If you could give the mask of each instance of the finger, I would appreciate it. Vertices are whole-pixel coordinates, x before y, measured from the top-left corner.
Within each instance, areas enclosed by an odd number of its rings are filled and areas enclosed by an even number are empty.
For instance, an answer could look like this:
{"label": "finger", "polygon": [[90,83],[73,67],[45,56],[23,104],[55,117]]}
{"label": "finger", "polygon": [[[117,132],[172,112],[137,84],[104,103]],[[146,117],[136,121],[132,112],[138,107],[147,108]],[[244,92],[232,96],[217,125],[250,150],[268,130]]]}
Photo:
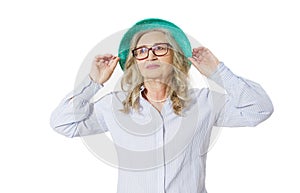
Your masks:
{"label": "finger", "polygon": [[198,58],[203,58],[201,59],[208,57],[206,56],[210,55],[210,53],[208,49],[206,48],[199,50],[199,52],[196,52],[198,53],[194,55]]}
{"label": "finger", "polygon": [[100,56],[101,55],[96,55],[94,58],[93,62],[99,62]]}
{"label": "finger", "polygon": [[198,58],[199,57],[202,55],[203,55],[204,51],[205,50],[201,48],[197,48],[192,54],[192,56],[194,56]]}
{"label": "finger", "polygon": [[114,56],[111,54],[106,54],[102,56],[105,58],[103,59],[107,60],[111,60]]}
{"label": "finger", "polygon": [[192,56],[193,58],[201,60],[203,59],[203,53],[201,52],[195,52],[197,53],[193,53]]}
{"label": "finger", "polygon": [[193,48],[193,53],[197,53],[200,52],[204,49],[206,48],[202,46],[195,48]]}
{"label": "finger", "polygon": [[113,56],[113,57],[110,61],[111,64],[117,64],[120,59],[119,57]]}
{"label": "finger", "polygon": [[195,58],[189,57],[188,59],[194,66],[198,66],[198,63],[196,59]]}
{"label": "finger", "polygon": [[188,58],[196,69],[202,74],[204,75],[205,73],[201,67],[201,65],[193,58]]}
{"label": "finger", "polygon": [[104,58],[104,62],[110,65],[110,63],[111,63],[118,57],[111,55],[113,56],[106,57]]}
{"label": "finger", "polygon": [[115,68],[117,64],[120,59],[119,57],[115,57],[112,61],[111,59],[109,66],[112,70],[115,69]]}
{"label": "finger", "polygon": [[204,47],[200,47],[202,48],[199,48],[198,52],[201,53],[205,53],[208,49]]}
{"label": "finger", "polygon": [[198,58],[202,56],[201,52],[196,52],[198,53],[193,54],[193,58],[194,57]]}
{"label": "finger", "polygon": [[96,54],[95,59],[99,61],[101,59],[108,59],[114,57],[112,56],[114,55],[110,54],[99,55],[101,54],[97,55]]}
{"label": "finger", "polygon": [[97,63],[101,61],[101,59],[103,63],[104,57],[103,55],[97,55],[96,57],[95,55],[94,62],[98,62]]}
{"label": "finger", "polygon": [[96,62],[97,67],[98,66],[102,66],[106,64],[104,63],[106,63],[104,59],[98,59],[100,60]]}

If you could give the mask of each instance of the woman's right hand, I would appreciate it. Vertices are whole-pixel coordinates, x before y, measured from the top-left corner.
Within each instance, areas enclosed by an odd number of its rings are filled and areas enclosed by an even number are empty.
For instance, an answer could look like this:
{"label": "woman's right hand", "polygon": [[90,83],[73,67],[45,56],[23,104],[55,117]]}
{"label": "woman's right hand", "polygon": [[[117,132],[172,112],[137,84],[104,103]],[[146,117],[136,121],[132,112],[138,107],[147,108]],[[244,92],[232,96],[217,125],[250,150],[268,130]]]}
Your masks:
{"label": "woman's right hand", "polygon": [[104,55],[97,55],[94,60],[92,64],[91,70],[89,75],[93,81],[99,84],[102,84],[106,82],[111,76],[120,58],[111,54],[106,54]]}

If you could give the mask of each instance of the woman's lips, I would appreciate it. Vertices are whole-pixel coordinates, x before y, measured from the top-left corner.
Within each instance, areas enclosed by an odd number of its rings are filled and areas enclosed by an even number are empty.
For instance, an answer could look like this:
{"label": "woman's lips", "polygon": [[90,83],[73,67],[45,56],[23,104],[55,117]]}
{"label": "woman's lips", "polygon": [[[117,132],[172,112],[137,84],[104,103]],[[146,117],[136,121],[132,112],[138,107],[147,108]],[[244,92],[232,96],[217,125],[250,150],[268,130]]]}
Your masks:
{"label": "woman's lips", "polygon": [[158,64],[148,64],[147,66],[146,64],[146,69],[155,69],[160,67],[160,65]]}

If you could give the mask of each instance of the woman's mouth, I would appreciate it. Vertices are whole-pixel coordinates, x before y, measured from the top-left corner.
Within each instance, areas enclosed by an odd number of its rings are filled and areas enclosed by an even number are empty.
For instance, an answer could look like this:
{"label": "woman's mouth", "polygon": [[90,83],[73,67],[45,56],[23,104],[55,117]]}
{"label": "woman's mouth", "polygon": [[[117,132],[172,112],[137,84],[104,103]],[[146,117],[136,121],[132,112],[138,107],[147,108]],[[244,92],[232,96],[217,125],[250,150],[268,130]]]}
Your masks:
{"label": "woman's mouth", "polygon": [[147,66],[146,64],[146,69],[155,69],[160,67],[160,65],[158,64],[148,64]]}

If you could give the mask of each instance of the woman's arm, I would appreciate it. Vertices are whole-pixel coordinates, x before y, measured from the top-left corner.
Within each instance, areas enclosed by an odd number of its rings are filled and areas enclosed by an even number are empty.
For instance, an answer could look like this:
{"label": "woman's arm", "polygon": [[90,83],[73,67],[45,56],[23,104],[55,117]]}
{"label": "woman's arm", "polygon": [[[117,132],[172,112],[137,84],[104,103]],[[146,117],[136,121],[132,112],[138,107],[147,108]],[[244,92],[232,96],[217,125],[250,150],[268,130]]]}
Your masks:
{"label": "woman's arm", "polygon": [[87,76],[80,85],[78,85],[76,89],[67,95],[60,103],[56,109],[52,112],[50,120],[50,124],[53,129],[59,133],[68,137],[75,137],[79,136],[95,134],[104,132],[108,131],[108,130],[103,120],[99,120],[101,116],[97,119],[96,115],[94,111],[94,104],[89,102],[96,92],[104,86],[100,84],[98,84],[91,79],[90,76]]}
{"label": "woman's arm", "polygon": [[91,70],[89,74],[83,81],[80,85],[78,85],[74,91],[70,93],[62,100],[58,106],[51,115],[50,122],[51,127],[57,132],[66,136],[71,137],[89,135],[100,133],[108,131],[105,121],[103,117],[103,114],[95,112],[94,107],[94,103],[90,103],[90,99],[96,94],[98,90],[102,88],[104,83],[110,78],[119,60],[119,58],[110,54],[100,55],[96,56],[92,64]]}
{"label": "woman's arm", "polygon": [[271,100],[262,87],[258,84],[249,80],[239,77],[234,74],[223,63],[219,63],[217,70],[213,74],[208,77],[226,90],[226,94],[220,94],[212,92],[213,97],[211,97],[214,107],[216,111],[216,120],[215,125],[218,126],[230,127],[251,126],[255,126],[270,117],[273,112],[273,106]]}
{"label": "woman's arm", "polygon": [[211,79],[226,90],[227,94],[220,94],[210,90],[210,95],[209,95],[213,110],[216,116],[215,126],[228,126],[232,127],[237,126],[254,126],[268,118],[273,112],[273,106],[271,100],[261,86],[256,83],[237,76],[231,72],[228,68],[213,55],[206,47],[193,48],[193,57],[189,59],[200,73]]}

